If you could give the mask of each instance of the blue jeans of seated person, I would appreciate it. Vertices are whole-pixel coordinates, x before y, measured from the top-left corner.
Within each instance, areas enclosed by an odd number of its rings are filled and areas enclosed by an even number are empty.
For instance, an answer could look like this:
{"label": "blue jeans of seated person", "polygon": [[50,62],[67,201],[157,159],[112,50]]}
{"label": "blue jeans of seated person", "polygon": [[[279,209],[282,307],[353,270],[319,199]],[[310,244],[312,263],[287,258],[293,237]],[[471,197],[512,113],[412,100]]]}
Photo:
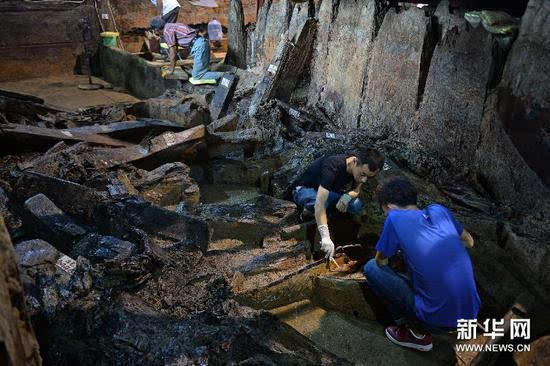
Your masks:
{"label": "blue jeans of seated person", "polygon": [[401,325],[412,322],[421,325],[433,334],[442,334],[455,329],[438,327],[427,324],[416,318],[415,311],[415,302],[413,288],[410,278],[403,274],[395,271],[388,265],[379,267],[374,258],[367,262],[363,268],[363,272],[371,289],[389,309],[396,324]]}
{"label": "blue jeans of seated person", "polygon": [[[312,188],[308,187],[296,187],[293,191],[293,198],[295,203],[299,206],[307,210],[312,213],[314,213],[314,207],[316,199],[317,193],[317,189]],[[336,209],[336,205],[340,198],[341,198],[342,194],[337,193],[330,191],[327,200],[325,204],[325,208],[329,211]],[[362,207],[362,203],[358,198],[354,198],[348,203],[347,213],[351,214],[356,215],[360,214]]]}
{"label": "blue jeans of seated person", "polygon": [[219,72],[209,72],[208,69],[210,61],[210,46],[208,41],[203,37],[197,37],[193,43],[191,49],[191,53],[193,56],[194,61],[192,71],[192,77],[195,79],[213,79],[217,80],[220,79],[223,73]]}

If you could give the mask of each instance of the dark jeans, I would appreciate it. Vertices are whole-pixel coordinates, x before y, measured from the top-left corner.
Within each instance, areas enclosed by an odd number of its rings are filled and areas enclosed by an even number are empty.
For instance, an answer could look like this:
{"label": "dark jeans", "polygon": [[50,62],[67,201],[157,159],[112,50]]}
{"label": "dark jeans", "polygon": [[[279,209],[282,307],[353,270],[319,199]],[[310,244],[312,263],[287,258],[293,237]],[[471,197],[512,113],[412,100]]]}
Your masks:
{"label": "dark jeans", "polygon": [[165,22],[166,23],[177,23],[180,7],[177,7],[175,8],[166,14],[162,16],[162,18]]}
{"label": "dark jeans", "polygon": [[[317,194],[317,189],[306,187],[298,187],[293,190],[293,198],[295,203],[299,206],[313,213]],[[331,191],[329,195],[325,204],[325,208],[330,211],[336,209],[336,205],[342,195]],[[362,207],[362,202],[357,198],[350,200],[348,206],[347,213],[356,215],[360,214]]]}
{"label": "dark jeans", "polygon": [[416,318],[414,294],[410,279],[404,274],[396,272],[388,265],[379,267],[374,258],[367,262],[363,268],[363,272],[369,284],[369,286],[373,291],[386,305],[390,311],[397,325],[410,324],[418,325],[435,334],[442,334],[455,329],[451,328],[441,328],[427,324]]}

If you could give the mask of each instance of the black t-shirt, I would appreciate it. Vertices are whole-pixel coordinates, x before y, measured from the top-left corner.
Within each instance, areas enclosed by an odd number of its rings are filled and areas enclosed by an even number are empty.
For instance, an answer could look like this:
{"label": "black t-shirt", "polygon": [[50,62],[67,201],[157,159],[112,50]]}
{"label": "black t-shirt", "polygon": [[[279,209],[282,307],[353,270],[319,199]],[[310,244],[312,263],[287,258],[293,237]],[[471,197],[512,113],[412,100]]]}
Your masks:
{"label": "black t-shirt", "polygon": [[317,189],[320,185],[330,191],[338,193],[345,193],[348,185],[353,182],[353,176],[346,171],[346,159],[353,154],[339,154],[337,155],[324,156],[316,160],[296,179],[292,185],[292,189],[298,186],[310,187]]}

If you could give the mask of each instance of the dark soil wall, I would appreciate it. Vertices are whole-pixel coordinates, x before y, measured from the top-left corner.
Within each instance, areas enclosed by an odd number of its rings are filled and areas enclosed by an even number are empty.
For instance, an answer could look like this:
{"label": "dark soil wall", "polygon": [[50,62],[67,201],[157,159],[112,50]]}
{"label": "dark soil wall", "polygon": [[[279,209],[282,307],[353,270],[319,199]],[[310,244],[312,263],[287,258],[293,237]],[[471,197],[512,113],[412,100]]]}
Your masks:
{"label": "dark soil wall", "polygon": [[77,56],[83,53],[81,42],[82,35],[78,28],[78,20],[87,15],[99,42],[99,29],[96,12],[88,0],[82,4],[66,3],[37,3],[18,1],[2,1],[0,5],[0,81],[15,80],[67,73],[72,73],[77,61]]}

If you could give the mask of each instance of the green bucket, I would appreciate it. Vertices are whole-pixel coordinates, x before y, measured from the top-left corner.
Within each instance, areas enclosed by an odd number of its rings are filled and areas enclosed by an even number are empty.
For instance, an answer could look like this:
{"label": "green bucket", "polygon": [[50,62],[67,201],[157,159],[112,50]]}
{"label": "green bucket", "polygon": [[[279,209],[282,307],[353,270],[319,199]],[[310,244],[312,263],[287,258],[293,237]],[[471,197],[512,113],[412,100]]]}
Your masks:
{"label": "green bucket", "polygon": [[116,32],[104,32],[100,33],[100,34],[103,46],[113,47],[117,47],[117,39],[120,33]]}

